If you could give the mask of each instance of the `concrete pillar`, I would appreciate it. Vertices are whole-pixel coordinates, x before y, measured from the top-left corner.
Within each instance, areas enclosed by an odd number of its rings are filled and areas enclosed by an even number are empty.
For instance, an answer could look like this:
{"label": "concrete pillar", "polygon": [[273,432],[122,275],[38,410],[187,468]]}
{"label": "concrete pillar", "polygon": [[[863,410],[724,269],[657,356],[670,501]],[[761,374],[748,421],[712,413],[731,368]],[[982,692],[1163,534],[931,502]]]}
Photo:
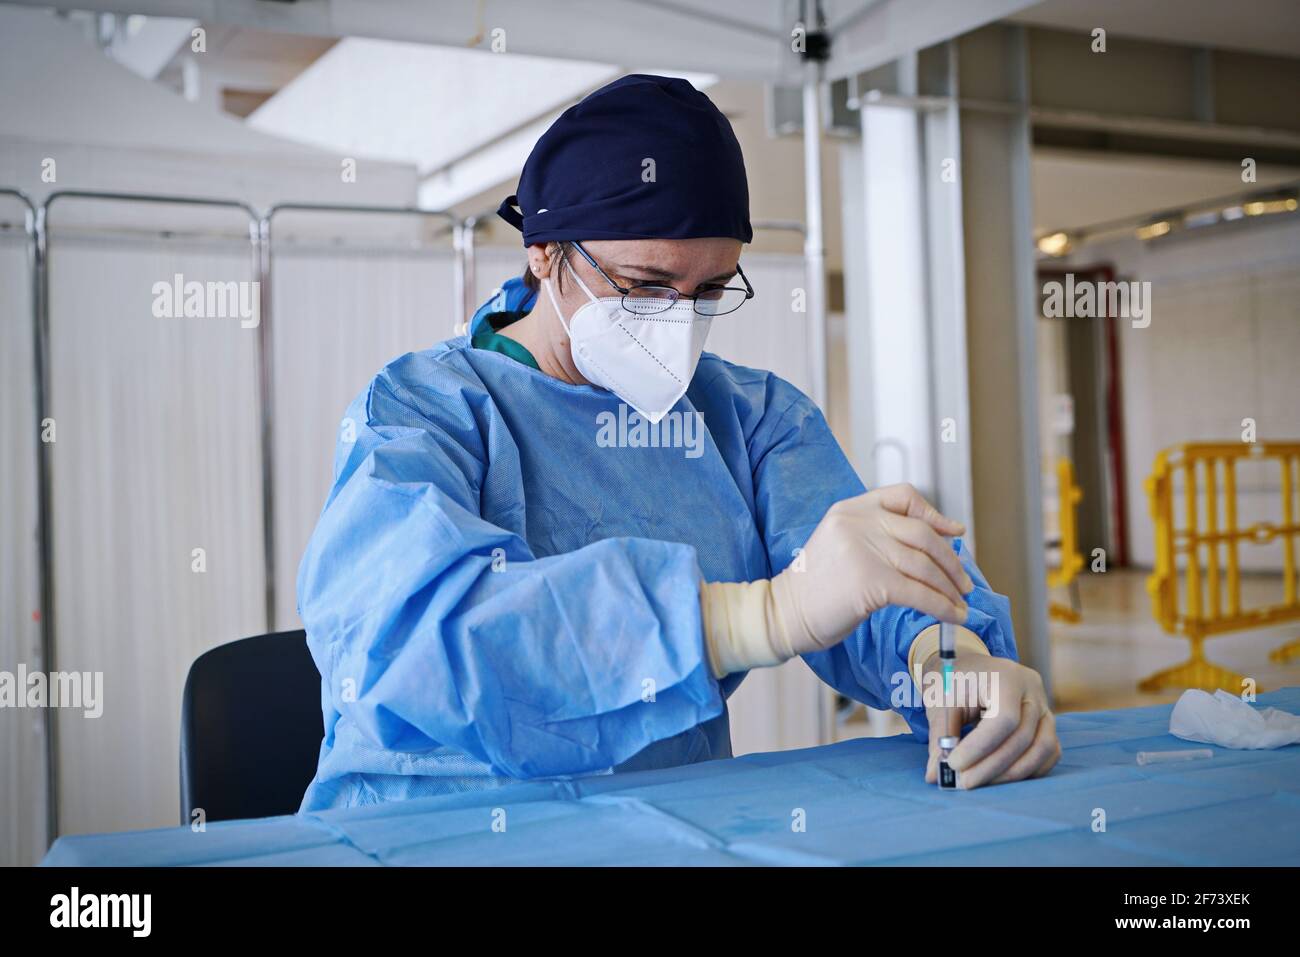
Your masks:
{"label": "concrete pillar", "polygon": [[1011,109],[962,108],[960,118],[964,289],[971,416],[970,442],[974,509],[978,525],[977,558],[993,586],[1010,597],[1021,661],[1041,672],[1050,688],[1050,649],[1048,641],[1036,374],[1036,340],[1037,302],[1032,230],[1030,162],[1031,138],[1027,104],[1027,67],[1023,28],[994,24],[957,40],[960,99],[1014,104]]}

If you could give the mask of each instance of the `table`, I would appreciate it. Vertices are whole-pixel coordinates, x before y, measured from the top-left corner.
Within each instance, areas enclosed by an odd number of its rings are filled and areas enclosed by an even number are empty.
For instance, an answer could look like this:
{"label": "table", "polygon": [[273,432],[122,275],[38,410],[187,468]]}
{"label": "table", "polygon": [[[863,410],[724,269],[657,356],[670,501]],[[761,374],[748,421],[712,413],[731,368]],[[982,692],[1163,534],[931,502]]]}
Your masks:
{"label": "table", "polygon": [[[186,827],[60,838],[45,857],[45,865],[804,865],[843,864],[943,865],[1300,865],[1300,744],[1266,752],[1215,749],[1212,760],[1137,766],[1137,751],[1204,747],[1168,735],[1169,705],[1058,716],[1063,757],[1046,778],[965,792],[942,792],[922,780],[926,749],[910,736],[854,740],[817,748],[752,755],[682,767],[561,781],[522,782],[493,790],[276,818],[212,823],[200,834]],[[1261,695],[1258,703],[1300,714],[1300,687]],[[1093,829],[1104,813],[1105,830]]]}

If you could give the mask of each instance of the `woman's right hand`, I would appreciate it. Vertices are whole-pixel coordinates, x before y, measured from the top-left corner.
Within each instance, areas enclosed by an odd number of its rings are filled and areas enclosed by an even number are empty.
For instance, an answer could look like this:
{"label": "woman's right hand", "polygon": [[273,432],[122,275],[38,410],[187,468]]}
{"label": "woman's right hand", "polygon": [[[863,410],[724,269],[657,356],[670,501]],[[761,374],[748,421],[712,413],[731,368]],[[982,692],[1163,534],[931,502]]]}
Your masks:
{"label": "woman's right hand", "polygon": [[942,515],[909,484],[897,484],[838,502],[828,510],[794,563],[771,581],[772,612],[780,625],[770,637],[776,651],[786,657],[823,650],[843,640],[865,617],[887,605],[906,606],[943,621],[963,624],[968,612],[962,596],[975,588],[947,537],[963,534],[965,526]]}

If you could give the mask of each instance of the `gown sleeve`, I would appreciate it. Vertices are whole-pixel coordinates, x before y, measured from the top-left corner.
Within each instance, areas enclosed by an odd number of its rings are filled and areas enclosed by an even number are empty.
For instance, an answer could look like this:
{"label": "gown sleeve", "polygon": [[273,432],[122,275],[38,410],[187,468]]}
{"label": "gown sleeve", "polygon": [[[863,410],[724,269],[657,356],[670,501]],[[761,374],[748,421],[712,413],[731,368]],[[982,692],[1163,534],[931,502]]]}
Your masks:
{"label": "gown sleeve", "polygon": [[482,519],[479,499],[485,481],[501,481],[500,444],[489,480],[485,433],[503,427],[482,395],[466,397],[444,384],[436,402],[417,395],[388,367],[349,408],[336,456],[334,485],[299,569],[298,606],[324,684],[327,737],[337,717],[346,715],[374,745],[397,752],[421,752],[446,744],[489,764],[495,773],[522,778],[591,772],[615,766],[655,742],[720,715],[724,702],[705,655],[698,596],[701,574],[693,547],[632,537],[603,540],[564,555],[536,558],[520,534]]}
{"label": "gown sleeve", "polygon": [[[754,469],[756,508],[773,576],[789,566],[832,504],[866,491],[814,403],[788,383],[772,375],[768,381],[764,411],[749,442]],[[929,726],[912,678],[907,673],[908,653],[915,636],[938,620],[908,607],[887,606],[870,615],[846,640],[830,649],[802,656],[810,668],[825,682],[844,695],[878,709],[899,711],[919,739],[926,740]],[[966,627],[980,637],[993,656],[1017,658],[1008,598],[992,590],[963,543],[954,541],[961,563],[977,586],[966,598],[970,611]]]}

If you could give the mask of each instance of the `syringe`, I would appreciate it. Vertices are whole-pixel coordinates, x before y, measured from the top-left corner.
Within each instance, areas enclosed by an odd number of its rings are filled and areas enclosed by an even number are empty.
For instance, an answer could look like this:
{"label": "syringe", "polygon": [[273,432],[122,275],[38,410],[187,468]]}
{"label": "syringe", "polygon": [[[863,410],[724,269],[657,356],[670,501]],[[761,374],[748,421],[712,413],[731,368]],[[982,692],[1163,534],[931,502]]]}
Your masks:
{"label": "syringe", "polygon": [[955,647],[956,643],[954,626],[946,622],[941,622],[939,636],[939,651],[943,680],[945,703],[950,705],[949,698],[952,692],[952,685],[955,662]]}
{"label": "syringe", "polygon": [[939,652],[943,683],[946,729],[947,733],[939,739],[940,755],[938,774],[938,784],[941,789],[957,789],[956,772],[947,764],[947,758],[952,749],[956,747],[960,739],[951,719],[955,704],[953,700],[953,683],[955,663],[955,626],[941,621],[939,636],[940,643]]}

